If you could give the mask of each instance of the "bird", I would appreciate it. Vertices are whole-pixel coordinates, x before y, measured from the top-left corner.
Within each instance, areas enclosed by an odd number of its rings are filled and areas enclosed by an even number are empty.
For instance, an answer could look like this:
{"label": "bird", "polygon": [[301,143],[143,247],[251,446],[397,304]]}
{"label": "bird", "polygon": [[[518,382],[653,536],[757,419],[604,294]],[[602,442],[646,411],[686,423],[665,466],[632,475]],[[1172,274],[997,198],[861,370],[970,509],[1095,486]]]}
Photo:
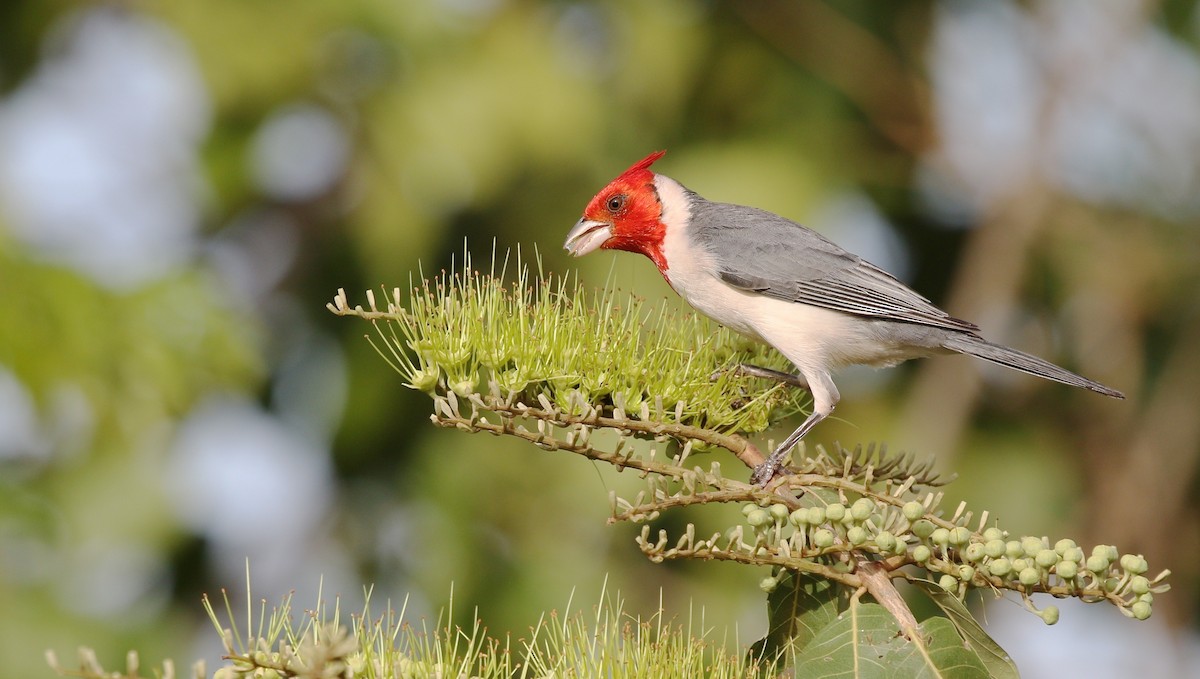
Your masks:
{"label": "bird", "polygon": [[[801,224],[762,209],[707,200],[675,180],[649,169],[666,151],[657,151],[638,161],[606,185],[587,204],[580,219],[568,233],[563,247],[576,258],[601,249],[640,253],[652,261],[671,288],[693,308],[720,324],[777,349],[797,370],[789,381],[810,391],[813,411],[752,473],[751,481],[763,487],[779,474],[790,450],[834,410],[841,397],[832,377],[838,369],[853,365],[890,367],[911,359],[958,352],[1036,376],[1123,400],[1124,394],[1032,355],[984,339],[977,325],[951,316],[892,275]],[[775,372],[758,369],[757,375]]]}

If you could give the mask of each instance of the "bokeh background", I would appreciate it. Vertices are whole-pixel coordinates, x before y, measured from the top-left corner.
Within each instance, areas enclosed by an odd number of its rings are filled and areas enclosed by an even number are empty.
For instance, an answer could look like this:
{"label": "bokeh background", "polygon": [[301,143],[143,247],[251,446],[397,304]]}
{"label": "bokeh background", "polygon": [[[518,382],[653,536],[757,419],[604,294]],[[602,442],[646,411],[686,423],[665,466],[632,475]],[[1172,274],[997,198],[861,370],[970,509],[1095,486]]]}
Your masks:
{"label": "bokeh background", "polygon": [[294,589],[299,607],[314,606],[319,586],[353,610],[370,584],[375,604],[408,601],[410,615],[435,617],[453,593],[459,620],[477,611],[495,633],[523,633],[545,609],[595,604],[606,576],[633,612],[705,610],[705,624],[746,644],[766,629],[759,573],[719,564],[647,564],[632,544],[636,526],[606,527],[607,490],[631,484],[579,459],[430,426],[428,399],[407,391],[362,338],[369,326],[324,311],[334,291],[406,284],[419,263],[434,272],[467,249],[486,258],[493,247],[539,249],[546,267],[660,299],[672,294],[646,260],[609,252],[567,262],[560,242],[592,194],[629,164],[656,148],[671,151],[656,167],[709,198],[764,207],[808,224],[891,271],[998,340],[1050,358],[1129,394],[1122,403],[953,357],[914,363],[892,371],[849,371],[837,420],[816,430],[813,443],[887,441],[892,448],[932,454],[962,477],[950,492],[1018,531],[1115,544],[1176,572],[1150,623],[1131,623],[1107,606],[1068,606],[1054,629],[1005,601],[988,606],[989,628],[1029,675],[1179,676],[1194,658],[1200,540],[1196,477],[1200,451],[1200,21],[1195,0],[787,1],[311,0],[7,1],[0,8],[0,675],[46,676],[42,652],[91,645],[110,666],[136,647],[146,662],[218,657],[217,642],[198,605],[201,592],[242,591],[248,558],[255,595],[272,601]]}

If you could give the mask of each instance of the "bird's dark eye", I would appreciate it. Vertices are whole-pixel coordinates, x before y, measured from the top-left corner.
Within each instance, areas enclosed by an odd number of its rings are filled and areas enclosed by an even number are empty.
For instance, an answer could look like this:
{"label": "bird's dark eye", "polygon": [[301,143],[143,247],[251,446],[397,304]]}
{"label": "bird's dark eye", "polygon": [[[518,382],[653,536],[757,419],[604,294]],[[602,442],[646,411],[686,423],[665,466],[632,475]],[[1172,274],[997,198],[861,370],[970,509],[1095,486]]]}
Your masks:
{"label": "bird's dark eye", "polygon": [[623,194],[617,194],[609,198],[606,204],[608,211],[612,213],[616,213],[622,210],[626,202],[626,196]]}

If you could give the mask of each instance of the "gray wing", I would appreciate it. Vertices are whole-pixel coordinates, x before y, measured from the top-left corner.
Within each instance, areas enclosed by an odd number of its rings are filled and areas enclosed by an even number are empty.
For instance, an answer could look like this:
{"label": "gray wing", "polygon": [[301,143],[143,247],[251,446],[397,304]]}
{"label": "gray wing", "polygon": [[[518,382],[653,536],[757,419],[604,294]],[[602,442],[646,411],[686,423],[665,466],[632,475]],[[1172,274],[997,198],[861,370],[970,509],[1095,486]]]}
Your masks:
{"label": "gray wing", "polygon": [[717,263],[719,277],[729,285],[775,298],[857,315],[970,332],[978,331],[978,326],[951,316],[889,274],[801,225],[768,212],[748,207],[710,202],[696,196],[693,200],[689,235],[693,242],[711,254]]}

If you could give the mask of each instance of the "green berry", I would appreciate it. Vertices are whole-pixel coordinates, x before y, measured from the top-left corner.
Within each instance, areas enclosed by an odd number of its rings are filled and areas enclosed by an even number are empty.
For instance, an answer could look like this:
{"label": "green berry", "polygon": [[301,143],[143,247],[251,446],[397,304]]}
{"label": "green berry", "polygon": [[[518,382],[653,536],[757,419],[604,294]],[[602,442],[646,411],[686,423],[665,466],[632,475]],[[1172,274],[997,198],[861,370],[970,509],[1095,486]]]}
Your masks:
{"label": "green berry", "polygon": [[993,560],[988,563],[988,571],[993,575],[1003,577],[1009,574],[1012,569],[1012,563],[1006,558],[999,558]]}
{"label": "green berry", "polygon": [[1062,554],[1062,559],[1077,562],[1075,563],[1080,563],[1084,562],[1084,553],[1081,547],[1073,547],[1065,550]]}
{"label": "green berry", "polygon": [[925,513],[925,508],[922,503],[914,500],[908,502],[903,505],[902,510],[903,515],[908,521],[913,522],[923,517]]}
{"label": "green berry", "polygon": [[825,510],[820,507],[810,507],[807,511],[807,522],[811,525],[815,526],[820,525],[825,522]]}
{"label": "green berry", "polygon": [[1149,580],[1145,577],[1141,575],[1137,575],[1129,580],[1129,589],[1135,594],[1140,595],[1148,593],[1150,585]]}
{"label": "green berry", "polygon": [[757,504],[753,503],[747,503],[742,506],[741,510],[744,516],[748,516],[752,512],[760,508]]}
{"label": "green berry", "polygon": [[789,515],[789,511],[786,505],[779,503],[777,503],[770,506],[768,510],[772,517],[776,521],[781,522],[787,519]]}
{"label": "green berry", "polygon": [[860,526],[852,526],[847,532],[847,540],[853,545],[857,546],[866,543],[869,538],[868,531]]}
{"label": "green berry", "polygon": [[1072,549],[1077,547],[1075,541],[1069,538],[1064,538],[1056,541],[1054,548],[1059,555],[1063,555],[1068,549]]}
{"label": "green berry", "polygon": [[1129,573],[1134,574],[1140,574],[1145,573],[1148,569],[1148,565],[1145,559],[1140,555],[1133,555],[1127,554],[1120,557],[1120,564],[1123,569]]}
{"label": "green berry", "polygon": [[1055,567],[1055,571],[1064,581],[1073,581],[1078,573],[1078,563],[1071,561],[1060,561]]}
{"label": "green berry", "polygon": [[948,529],[939,527],[934,530],[929,539],[936,545],[945,547],[948,544],[950,532]]}
{"label": "green berry", "polygon": [[801,508],[792,512],[789,516],[789,522],[798,527],[803,526],[807,524],[807,508]]}
{"label": "green berry", "polygon": [[999,540],[1003,541],[1006,536],[1005,532],[997,527],[992,526],[983,531],[983,537],[985,541]]}
{"label": "green berry", "polygon": [[822,528],[814,532],[813,539],[813,544],[819,548],[826,548],[832,546],[834,542],[834,535],[832,531]]}
{"label": "green berry", "polygon": [[1012,570],[1018,573],[1027,568],[1031,567],[1032,565],[1030,560],[1023,557],[1015,559],[1011,559]]}
{"label": "green berry", "polygon": [[854,520],[861,522],[869,518],[876,511],[876,505],[874,501],[869,498],[863,497],[855,501],[850,508],[850,513]]}
{"label": "green berry", "polygon": [[943,574],[939,579],[939,586],[944,590],[951,593],[956,593],[960,582],[954,576],[947,574]]}
{"label": "green berry", "polygon": [[931,558],[932,553],[929,547],[925,545],[917,545],[912,552],[912,557],[915,562],[920,563],[925,563]]}
{"label": "green berry", "polygon": [[837,522],[842,520],[846,514],[846,510],[845,506],[839,503],[835,503],[828,506],[825,510],[825,516],[830,521]]}
{"label": "green berry", "polygon": [[964,555],[967,560],[971,562],[978,562],[982,560],[986,554],[985,545],[981,543],[975,542],[968,545],[964,551]]}
{"label": "green berry", "polygon": [[1086,569],[1093,573],[1099,574],[1107,572],[1110,565],[1110,563],[1105,555],[1095,555],[1088,558],[1086,562]]}
{"label": "green berry", "polygon": [[1006,552],[1006,543],[1000,539],[989,539],[984,545],[984,553],[991,558],[998,558],[1004,556]]}
{"label": "green berry", "polygon": [[772,576],[768,576],[760,580],[759,586],[761,590],[767,593],[773,592],[778,587],[778,578]]}
{"label": "green berry", "polygon": [[1048,549],[1044,549],[1036,553],[1034,558],[1035,562],[1039,567],[1046,568],[1051,568],[1060,561],[1060,555],[1056,550]]}
{"label": "green berry", "polygon": [[1118,560],[1120,556],[1119,552],[1114,545],[1095,545],[1092,550],[1092,556],[1104,556],[1110,563]]}
{"label": "green berry", "polygon": [[1146,593],[1138,595],[1136,598],[1137,601],[1142,601],[1146,603],[1152,603],[1154,599],[1154,595],[1150,592],[1146,592]]}
{"label": "green berry", "polygon": [[1043,542],[1040,538],[1032,537],[1025,537],[1021,539],[1022,551],[1024,552],[1023,556],[1033,557],[1044,548]]}
{"label": "green berry", "polygon": [[895,550],[896,544],[896,538],[890,531],[880,531],[875,538],[875,543],[881,552],[891,552]]}
{"label": "green berry", "polygon": [[758,508],[748,514],[746,518],[748,523],[754,527],[762,527],[772,522],[772,518],[769,512],[763,509]]}
{"label": "green berry", "polygon": [[1130,608],[1133,617],[1139,620],[1146,620],[1151,616],[1152,610],[1152,605],[1148,602],[1142,601],[1135,601]]}
{"label": "green berry", "polygon": [[1041,578],[1041,571],[1034,567],[1027,567],[1019,571],[1018,578],[1022,585],[1031,586],[1038,584]]}
{"label": "green berry", "polygon": [[936,528],[936,526],[930,521],[926,519],[920,519],[912,524],[911,529],[913,534],[922,539],[929,538]]}
{"label": "green berry", "polygon": [[1057,606],[1051,605],[1042,610],[1040,613],[1041,618],[1046,625],[1053,625],[1057,623],[1060,616],[1060,612]]}
{"label": "green berry", "polygon": [[959,572],[958,577],[964,582],[971,582],[974,578],[977,570],[973,567],[968,565],[959,566]]}
{"label": "green berry", "polygon": [[956,546],[962,546],[970,543],[971,531],[965,527],[960,526],[951,530],[949,536],[949,544]]}
{"label": "green berry", "polygon": [[1017,558],[1023,555],[1024,551],[1020,541],[1014,540],[1006,542],[1005,555],[1011,558]]}

